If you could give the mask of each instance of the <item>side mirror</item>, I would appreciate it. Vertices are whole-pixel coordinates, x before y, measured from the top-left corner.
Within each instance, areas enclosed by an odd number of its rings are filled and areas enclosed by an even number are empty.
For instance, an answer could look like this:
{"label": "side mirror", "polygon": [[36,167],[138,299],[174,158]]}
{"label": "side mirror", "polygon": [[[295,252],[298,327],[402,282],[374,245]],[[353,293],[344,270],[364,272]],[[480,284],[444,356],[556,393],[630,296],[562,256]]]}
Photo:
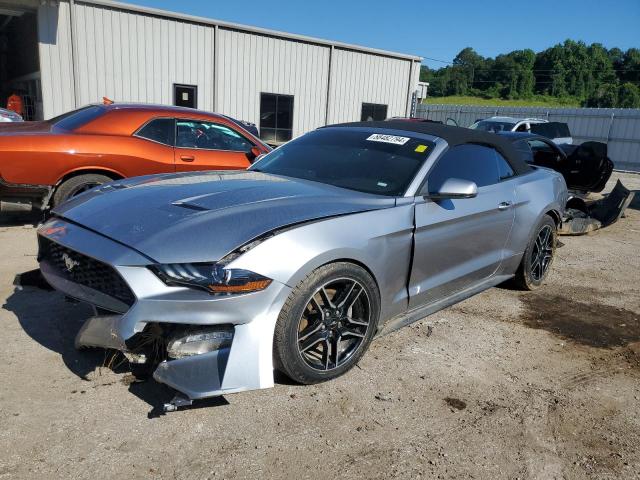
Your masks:
{"label": "side mirror", "polygon": [[427,197],[431,199],[453,199],[472,198],[477,196],[477,187],[476,183],[468,180],[453,178],[448,178],[436,192],[429,192]]}
{"label": "side mirror", "polygon": [[263,155],[261,151],[258,147],[254,146],[253,146],[246,154],[250,162],[253,163],[256,161]]}

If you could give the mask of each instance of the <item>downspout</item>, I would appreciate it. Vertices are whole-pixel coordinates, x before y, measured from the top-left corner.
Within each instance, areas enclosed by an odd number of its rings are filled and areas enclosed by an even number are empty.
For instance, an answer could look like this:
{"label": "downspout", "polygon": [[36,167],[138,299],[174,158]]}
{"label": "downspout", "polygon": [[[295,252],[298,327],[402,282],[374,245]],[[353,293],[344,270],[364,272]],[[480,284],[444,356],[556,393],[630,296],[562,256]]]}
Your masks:
{"label": "downspout", "polygon": [[213,61],[214,65],[213,80],[213,104],[212,106],[213,112],[218,112],[219,105],[218,104],[218,94],[217,90],[218,86],[219,70],[219,27],[216,23],[214,26],[214,56]]}
{"label": "downspout", "polygon": [[325,125],[328,125],[331,113],[330,107],[332,100],[331,90],[332,86],[332,74],[333,70],[332,67],[334,55],[334,45],[330,45],[329,57],[328,74],[327,91],[325,117]]}
{"label": "downspout", "polygon": [[409,78],[408,83],[407,101],[406,102],[405,117],[409,117],[411,112],[412,94],[413,94],[412,87],[413,78],[415,61],[414,60],[410,60]]}
{"label": "downspout", "polygon": [[79,79],[78,66],[76,60],[75,44],[76,34],[75,7],[75,0],[69,0],[70,36],[71,45],[70,46],[72,67],[74,98],[74,108],[78,108],[80,106]]}

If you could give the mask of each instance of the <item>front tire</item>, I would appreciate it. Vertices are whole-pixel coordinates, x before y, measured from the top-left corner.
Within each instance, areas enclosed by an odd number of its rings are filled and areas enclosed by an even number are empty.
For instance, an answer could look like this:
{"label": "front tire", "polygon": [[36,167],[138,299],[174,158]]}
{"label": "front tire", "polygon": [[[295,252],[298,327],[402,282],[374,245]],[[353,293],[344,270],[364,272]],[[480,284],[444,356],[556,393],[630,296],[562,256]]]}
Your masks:
{"label": "front tire", "polygon": [[56,190],[53,196],[53,207],[57,206],[64,202],[64,201],[92,188],[112,181],[112,179],[106,175],[96,174],[82,174],[70,178],[64,181]]}
{"label": "front tire", "polygon": [[333,379],[345,373],[357,363],[366,351],[376,332],[380,309],[380,300],[377,285],[369,273],[361,267],[350,263],[340,262],[323,266],[314,271],[294,288],[279,315],[274,334],[274,362],[276,367],[294,381],[304,384],[313,384]]}
{"label": "front tire", "polygon": [[555,221],[548,215],[544,215],[536,227],[523,256],[521,263],[515,275],[514,281],[517,286],[524,290],[533,290],[541,286],[544,281],[547,277],[555,255],[557,240],[557,227]]}

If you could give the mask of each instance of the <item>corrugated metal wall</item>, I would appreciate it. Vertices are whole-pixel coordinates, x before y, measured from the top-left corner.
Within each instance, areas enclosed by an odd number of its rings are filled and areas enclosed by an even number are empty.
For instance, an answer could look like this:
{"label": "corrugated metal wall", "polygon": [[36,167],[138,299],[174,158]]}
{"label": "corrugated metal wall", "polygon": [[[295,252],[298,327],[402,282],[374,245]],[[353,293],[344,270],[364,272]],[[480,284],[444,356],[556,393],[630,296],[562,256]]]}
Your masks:
{"label": "corrugated metal wall", "polygon": [[218,32],[219,52],[217,84],[216,90],[218,101],[216,107],[220,112],[239,118],[259,123],[261,92],[294,95],[293,137],[325,124],[329,59],[329,47],[235,31],[220,28]]}
{"label": "corrugated metal wall", "polygon": [[461,126],[468,126],[480,119],[498,115],[523,118],[530,117],[547,119],[551,121],[566,122],[569,126],[574,142],[578,144],[587,141],[598,141],[607,143],[609,157],[613,160],[616,169],[635,171],[640,171],[640,109],[616,109],[570,108],[516,107],[495,107],[460,105],[424,105],[418,105],[417,116],[445,122],[450,118],[454,120]]}
{"label": "corrugated metal wall", "polygon": [[362,103],[388,104],[387,113],[389,117],[406,115],[408,90],[410,77],[411,61],[356,52],[334,48],[331,70],[330,104],[328,123],[335,123],[351,121],[359,121],[361,116]]}
{"label": "corrugated metal wall", "polygon": [[99,101],[105,96],[120,101],[172,104],[173,84],[189,84],[198,86],[198,108],[213,110],[214,48],[214,27],[143,15],[132,14],[128,12],[99,6],[76,3],[75,16],[75,52],[79,104],[85,104]]}
{"label": "corrugated metal wall", "polygon": [[173,83],[198,85],[198,108],[223,113],[259,124],[261,92],[294,95],[293,136],[299,135],[327,123],[359,120],[363,102],[388,105],[388,116],[406,115],[411,89],[415,88],[419,72],[414,60],[349,49],[345,46],[309,41],[255,31],[249,32],[233,26],[208,24],[206,20],[172,18],[153,12],[137,12],[115,4],[101,4],[77,0],[72,13],[68,1],[61,0],[58,8],[49,1],[39,8],[40,59],[41,63],[45,119],[85,104],[99,102],[105,96],[119,102],[173,103]]}
{"label": "corrugated metal wall", "polygon": [[48,118],[75,108],[70,22],[69,4],[64,2],[57,4],[48,1],[39,7],[38,16],[39,53],[40,61],[42,97],[44,118]]}

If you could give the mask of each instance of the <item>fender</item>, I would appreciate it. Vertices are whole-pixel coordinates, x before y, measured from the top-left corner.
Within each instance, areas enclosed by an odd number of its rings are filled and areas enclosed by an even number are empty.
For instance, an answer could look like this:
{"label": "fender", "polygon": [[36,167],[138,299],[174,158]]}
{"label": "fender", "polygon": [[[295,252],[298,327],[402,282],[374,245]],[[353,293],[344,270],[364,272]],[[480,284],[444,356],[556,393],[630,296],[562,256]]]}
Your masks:
{"label": "fender", "polygon": [[97,165],[92,165],[90,166],[84,166],[71,169],[64,172],[54,185],[54,188],[56,188],[62,183],[69,178],[76,175],[81,174],[88,174],[92,173],[101,174],[105,174],[115,180],[125,178],[127,177],[121,172],[111,168]]}
{"label": "fender", "polygon": [[390,208],[345,215],[303,225],[286,231],[269,238],[229,262],[229,268],[246,268],[293,288],[314,270],[325,264],[345,260],[359,264],[369,271],[379,286],[382,308],[381,321],[406,310],[408,303],[406,284],[409,271],[414,225],[413,212],[413,203]]}

